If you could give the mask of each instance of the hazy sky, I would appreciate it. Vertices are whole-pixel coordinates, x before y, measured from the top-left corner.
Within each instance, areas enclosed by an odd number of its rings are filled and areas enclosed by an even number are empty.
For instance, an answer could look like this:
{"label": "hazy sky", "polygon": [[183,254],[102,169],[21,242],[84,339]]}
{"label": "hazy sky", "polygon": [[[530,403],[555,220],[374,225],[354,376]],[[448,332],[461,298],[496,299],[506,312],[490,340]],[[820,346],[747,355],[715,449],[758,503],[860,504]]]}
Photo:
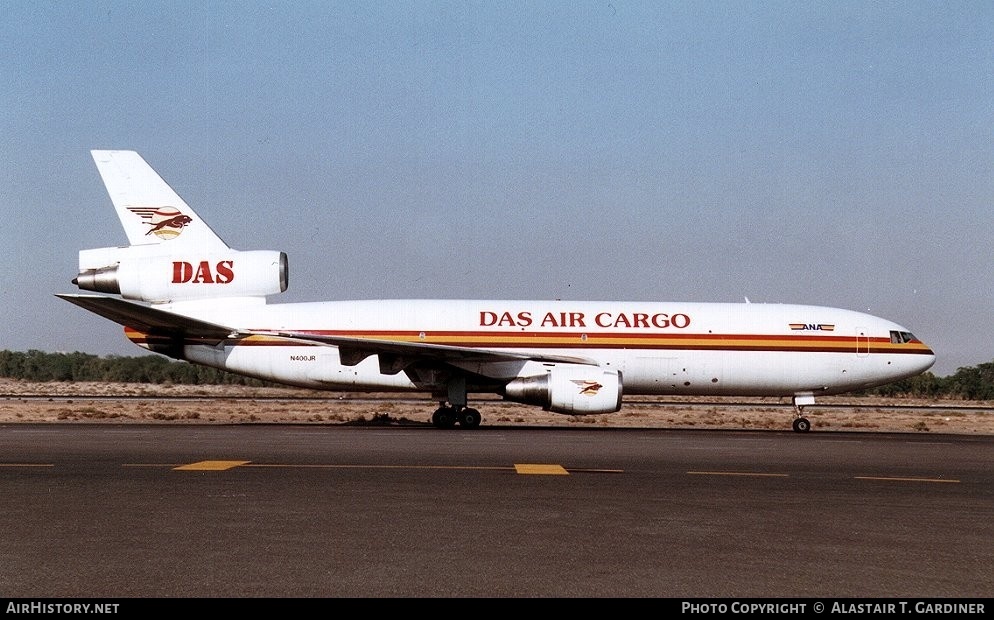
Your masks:
{"label": "hazy sky", "polygon": [[994,360],[992,240],[994,233],[994,2],[977,2],[510,2],[60,2],[0,0],[0,150],[0,240],[4,252],[0,267],[1,349],[140,355],[118,326],[52,296],[73,291],[79,250],[127,243],[88,150],[136,149],[229,244],[239,249],[283,249],[290,257],[290,290],[272,301],[407,297],[790,302],[835,306],[870,312],[899,322],[935,349],[937,376]]}

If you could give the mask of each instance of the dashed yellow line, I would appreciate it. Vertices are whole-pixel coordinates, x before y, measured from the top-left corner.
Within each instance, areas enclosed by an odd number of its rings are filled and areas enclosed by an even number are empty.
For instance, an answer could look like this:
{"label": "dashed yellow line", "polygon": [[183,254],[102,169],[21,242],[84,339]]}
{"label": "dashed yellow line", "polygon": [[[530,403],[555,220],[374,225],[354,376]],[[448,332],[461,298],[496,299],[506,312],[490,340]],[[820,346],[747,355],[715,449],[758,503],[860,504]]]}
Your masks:
{"label": "dashed yellow line", "polygon": [[[570,471],[558,464],[515,464],[511,467],[505,466],[469,466],[447,465],[399,465],[345,464],[302,464],[256,463],[250,461],[216,460],[209,460],[180,465],[173,464],[137,463],[125,463],[123,467],[168,467],[176,471],[224,471],[238,467],[255,468],[318,469],[373,469],[396,470],[454,470],[477,471],[513,471],[520,475],[570,475]],[[575,469],[574,472],[583,473],[623,473],[622,469]]]}
{"label": "dashed yellow line", "polygon": [[[304,464],[269,464],[240,460],[207,460],[181,465],[157,463],[124,463],[123,467],[169,467],[177,471],[224,471],[239,467],[266,468],[356,469],[398,469],[508,471],[511,467],[501,466],[404,465]],[[570,475],[570,471],[558,464],[513,464],[513,470],[520,475]],[[727,471],[688,471],[686,475],[788,478],[790,474],[778,473]],[[871,476],[854,476],[856,480],[895,482],[960,483],[959,479]],[[52,468],[56,465],[49,463],[0,463],[0,468]],[[619,469],[574,469],[573,472],[588,473],[624,473]]]}

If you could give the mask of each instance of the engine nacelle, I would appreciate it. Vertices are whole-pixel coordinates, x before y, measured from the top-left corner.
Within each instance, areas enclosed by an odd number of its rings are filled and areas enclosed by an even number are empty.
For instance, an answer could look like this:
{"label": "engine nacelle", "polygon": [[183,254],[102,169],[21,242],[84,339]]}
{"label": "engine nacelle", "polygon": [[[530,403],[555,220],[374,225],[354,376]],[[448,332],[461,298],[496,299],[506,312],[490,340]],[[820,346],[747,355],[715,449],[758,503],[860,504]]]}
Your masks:
{"label": "engine nacelle", "polygon": [[621,407],[622,395],[622,378],[620,372],[595,366],[577,365],[556,365],[544,374],[513,379],[505,388],[504,395],[505,399],[526,404],[539,405],[545,410],[563,414],[580,415],[611,413],[618,411]]}
{"label": "engine nacelle", "polygon": [[229,250],[207,254],[183,254],[153,255],[136,250],[140,245],[125,248],[90,250],[80,252],[80,273],[73,281],[80,289],[105,293],[119,294],[124,298],[156,303],[227,297],[256,297],[284,292],[288,285],[288,264],[286,253],[274,251],[243,251]]}

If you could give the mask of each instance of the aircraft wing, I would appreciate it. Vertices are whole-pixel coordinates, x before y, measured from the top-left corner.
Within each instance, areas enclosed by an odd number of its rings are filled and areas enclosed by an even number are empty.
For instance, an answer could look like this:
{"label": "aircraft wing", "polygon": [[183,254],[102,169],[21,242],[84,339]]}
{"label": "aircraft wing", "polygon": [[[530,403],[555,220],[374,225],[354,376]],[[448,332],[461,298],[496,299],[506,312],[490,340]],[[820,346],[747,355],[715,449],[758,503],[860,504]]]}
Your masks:
{"label": "aircraft wing", "polygon": [[342,364],[353,365],[374,354],[409,361],[484,363],[515,361],[530,361],[598,365],[596,361],[581,357],[499,351],[425,343],[321,335],[307,332],[251,330],[232,328],[112,297],[95,295],[58,294],[56,296],[126,327],[146,332],[171,332],[206,343],[216,343],[226,340],[255,336],[269,337],[298,343],[338,347]]}
{"label": "aircraft wing", "polygon": [[598,365],[596,361],[584,357],[496,351],[474,348],[424,343],[319,335],[303,332],[276,331],[278,332],[251,332],[257,335],[267,335],[296,341],[335,346],[339,348],[342,363],[352,365],[373,354],[400,356],[412,361],[457,362],[472,362],[483,363],[513,361],[531,361],[593,365]]}

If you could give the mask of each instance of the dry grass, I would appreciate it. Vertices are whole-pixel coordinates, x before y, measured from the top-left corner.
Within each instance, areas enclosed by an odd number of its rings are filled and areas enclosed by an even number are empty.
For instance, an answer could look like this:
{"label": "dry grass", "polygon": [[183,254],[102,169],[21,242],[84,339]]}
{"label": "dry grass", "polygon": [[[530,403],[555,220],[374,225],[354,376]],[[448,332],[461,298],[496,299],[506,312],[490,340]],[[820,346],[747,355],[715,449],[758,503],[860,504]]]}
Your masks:
{"label": "dry grass", "polygon": [[[345,393],[335,393],[289,388],[252,388],[237,386],[191,386],[136,384],[70,383],[37,383],[0,379],[0,423],[63,422],[95,423],[106,422],[178,423],[182,424],[259,423],[398,425],[427,425],[436,405],[428,396]],[[491,397],[473,401],[482,413],[484,426],[620,427],[637,428],[708,428],[789,430],[793,414],[789,399],[627,398],[621,412],[606,415],[570,416],[545,412],[536,407],[514,404]],[[819,404],[839,407],[809,407],[804,411],[816,431],[874,431],[924,433],[994,434],[994,403],[954,401],[941,402],[827,397],[818,400]],[[910,408],[888,409],[889,405],[914,405]]]}

